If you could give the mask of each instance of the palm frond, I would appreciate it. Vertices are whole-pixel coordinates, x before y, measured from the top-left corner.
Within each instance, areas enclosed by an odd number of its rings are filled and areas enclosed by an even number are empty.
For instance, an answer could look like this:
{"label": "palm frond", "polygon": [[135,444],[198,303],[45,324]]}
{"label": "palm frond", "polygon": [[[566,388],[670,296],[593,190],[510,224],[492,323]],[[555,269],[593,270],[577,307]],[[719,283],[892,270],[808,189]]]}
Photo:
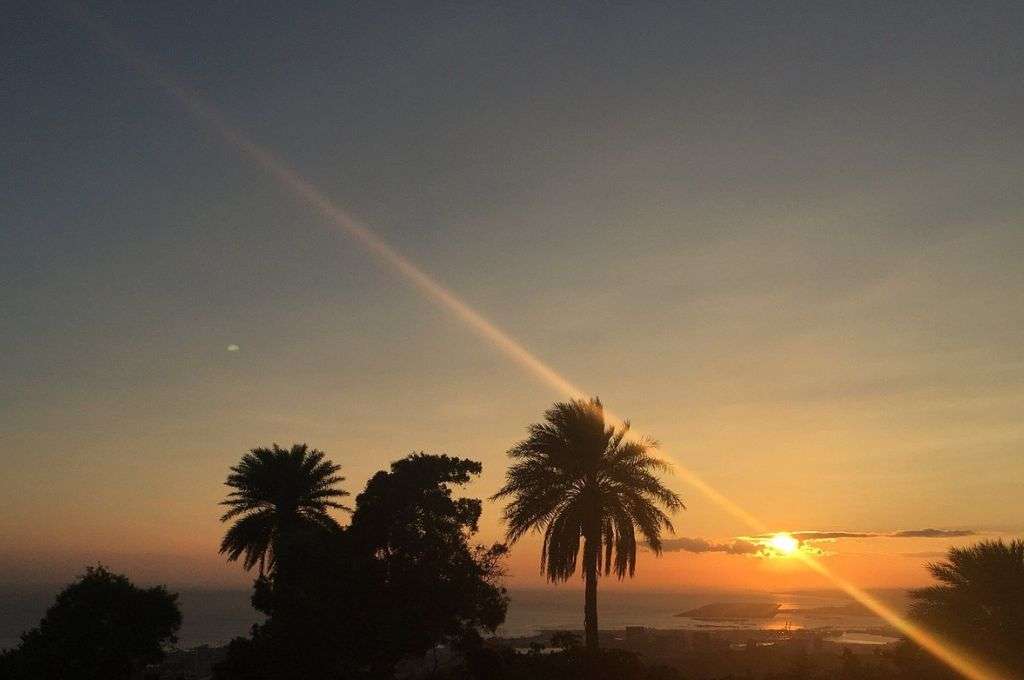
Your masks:
{"label": "palm frond", "polygon": [[545,412],[545,421],[528,426],[527,437],[507,451],[513,462],[506,474],[505,483],[491,500],[506,500],[504,515],[508,542],[515,542],[533,530],[542,533],[541,570],[553,581],[566,580],[576,571],[583,538],[595,553],[595,558],[606,575],[613,571],[620,579],[635,572],[638,533],[652,550],[660,553],[662,533],[674,531],[668,513],[685,508],[680,497],[662,484],[656,475],[671,470],[667,462],[650,454],[658,445],[652,438],[628,439],[629,423],[617,428],[605,422],[603,406],[597,398],[556,403]]}
{"label": "palm frond", "polygon": [[348,492],[338,486],[345,478],[339,475],[340,467],[327,459],[322,451],[311,449],[305,444],[295,444],[285,450],[275,443],[270,447],[257,447],[244,454],[239,463],[231,467],[225,485],[233,489],[220,504],[229,508],[221,517],[222,522],[236,520],[226,533],[221,545],[221,553],[226,554],[229,561],[235,561],[244,555],[243,566],[247,571],[259,564],[261,573],[265,567],[273,570],[276,560],[275,544],[283,531],[301,531],[305,527],[336,529],[340,525],[328,513],[331,508],[351,512],[350,508],[334,500],[348,496]]}

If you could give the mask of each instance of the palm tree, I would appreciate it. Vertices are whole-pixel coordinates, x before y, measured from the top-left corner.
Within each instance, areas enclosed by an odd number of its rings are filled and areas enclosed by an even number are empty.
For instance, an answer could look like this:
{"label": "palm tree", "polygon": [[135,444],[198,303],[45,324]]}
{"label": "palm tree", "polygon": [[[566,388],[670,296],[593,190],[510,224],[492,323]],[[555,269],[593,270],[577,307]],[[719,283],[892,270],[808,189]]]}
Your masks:
{"label": "palm tree", "polygon": [[258,447],[243,456],[238,465],[232,467],[225,485],[234,489],[221,504],[230,508],[221,518],[222,523],[236,519],[223,538],[219,553],[226,553],[229,561],[234,561],[244,554],[243,566],[247,571],[258,564],[261,578],[267,570],[272,572],[275,568],[282,541],[310,528],[336,529],[340,526],[328,512],[331,508],[352,511],[333,499],[350,495],[336,486],[346,478],[336,475],[341,466],[332,463],[321,451],[308,448],[306,444],[295,444],[289,449],[282,449],[276,443],[270,448]]}
{"label": "palm tree", "polygon": [[670,518],[658,505],[672,511],[685,508],[679,496],[662,485],[655,473],[668,471],[669,464],[649,454],[658,444],[649,438],[626,440],[629,424],[618,427],[606,424],[600,399],[555,403],[545,414],[545,422],[529,426],[529,436],[507,452],[514,462],[507,472],[505,484],[492,499],[511,498],[504,511],[508,542],[515,542],[529,531],[544,532],[540,568],[551,582],[565,581],[575,573],[583,539],[582,571],[585,582],[585,636],[587,649],[594,652],[598,647],[597,582],[601,569],[607,575],[614,571],[619,579],[635,573],[638,532],[651,550],[660,555],[662,531],[674,532]]}
{"label": "palm tree", "polygon": [[910,591],[910,613],[912,617],[968,647],[989,655],[994,662],[1011,666],[1016,673],[1024,673],[1024,657],[1020,653],[1024,646],[1024,540],[1017,539],[1010,542],[985,540],[971,546],[949,549],[945,562],[930,563],[927,568],[939,584]]}

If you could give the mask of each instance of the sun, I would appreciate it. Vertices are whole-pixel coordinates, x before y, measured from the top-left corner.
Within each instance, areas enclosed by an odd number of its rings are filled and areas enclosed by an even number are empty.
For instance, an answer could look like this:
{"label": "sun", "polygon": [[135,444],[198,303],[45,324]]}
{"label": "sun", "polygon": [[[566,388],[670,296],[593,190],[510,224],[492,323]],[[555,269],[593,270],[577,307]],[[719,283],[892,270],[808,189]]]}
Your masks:
{"label": "sun", "polygon": [[785,532],[781,532],[773,535],[768,541],[768,545],[779,554],[785,556],[790,556],[794,554],[799,550],[800,542],[790,534]]}

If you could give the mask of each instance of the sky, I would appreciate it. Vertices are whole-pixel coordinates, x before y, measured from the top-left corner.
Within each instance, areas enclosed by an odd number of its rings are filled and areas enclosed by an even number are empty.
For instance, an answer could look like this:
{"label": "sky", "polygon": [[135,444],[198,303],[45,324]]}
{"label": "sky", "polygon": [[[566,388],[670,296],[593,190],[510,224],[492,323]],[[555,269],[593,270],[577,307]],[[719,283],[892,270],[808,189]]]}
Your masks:
{"label": "sky", "polygon": [[[561,394],[509,358],[375,257],[167,92],[170,81],[278,159],[553,369],[662,442],[663,452],[776,531],[807,532],[804,544],[832,569],[869,588],[919,585],[946,547],[1024,532],[1019,512],[1024,457],[1024,9],[1019,3],[485,3],[210,3],[204,7],[109,2],[81,13],[57,3],[13,2],[0,32],[0,447],[3,452],[0,582],[60,582],[98,560],[143,580],[192,585],[245,585],[251,578],[216,554],[227,469],[253,446],[307,441],[341,464],[353,495],[376,470],[415,450],[480,459],[485,472],[465,493],[485,498],[501,487],[508,450]],[[677,540],[663,556],[643,555],[629,589],[784,588],[822,585],[799,561],[731,547],[761,540],[679,476],[665,478],[689,506],[676,516]],[[538,542],[531,537],[514,547],[507,569],[512,586],[540,586]],[[487,503],[478,539],[501,539],[500,507]]]}

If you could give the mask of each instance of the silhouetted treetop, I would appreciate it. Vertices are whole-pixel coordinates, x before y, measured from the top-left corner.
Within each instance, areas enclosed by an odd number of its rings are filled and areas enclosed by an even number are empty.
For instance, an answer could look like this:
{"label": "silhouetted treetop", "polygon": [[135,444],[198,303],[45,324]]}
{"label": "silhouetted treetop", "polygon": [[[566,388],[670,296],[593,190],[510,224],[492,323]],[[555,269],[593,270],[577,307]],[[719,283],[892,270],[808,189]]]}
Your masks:
{"label": "silhouetted treetop", "polygon": [[910,615],[932,629],[1018,673],[1024,674],[1024,547],[1024,539],[1006,543],[1001,540],[980,542],[970,546],[950,548],[945,561],[929,564],[928,568],[938,584],[910,591]]}
{"label": "silhouetted treetop", "polygon": [[340,466],[325,458],[325,454],[304,444],[295,444],[289,449],[282,449],[275,443],[269,448],[258,447],[245,454],[237,465],[233,466],[225,484],[234,489],[221,504],[230,507],[221,518],[222,522],[235,520],[223,538],[220,550],[232,562],[244,555],[243,566],[247,571],[258,564],[260,574],[275,568],[283,542],[301,532],[312,529],[338,530],[339,524],[329,513],[330,509],[351,510],[335,500],[350,494],[337,486],[346,479],[339,475]]}
{"label": "silhouetted treetop", "polygon": [[401,536],[409,540],[423,537],[429,533],[435,537],[452,532],[472,534],[476,532],[482,504],[478,499],[452,497],[452,485],[468,484],[472,476],[480,474],[482,467],[479,462],[443,455],[431,455],[420,452],[390,464],[390,472],[379,471],[370,479],[364,491],[358,495],[351,525],[361,537],[376,544],[374,548],[384,548]]}
{"label": "silhouetted treetop", "polygon": [[22,635],[22,644],[0,661],[0,676],[10,680],[126,680],[145,665],[159,661],[163,656],[163,645],[173,642],[182,620],[176,594],[171,594],[163,586],[144,589],[136,587],[125,576],[113,573],[102,566],[88,567],[85,574],[58,594],[55,604],[48,609],[39,626]]}
{"label": "silhouetted treetop", "polygon": [[567,580],[575,573],[583,539],[583,575],[586,583],[585,628],[588,649],[595,649],[597,642],[596,592],[598,572],[615,573],[620,579],[635,572],[638,536],[656,553],[660,553],[662,531],[673,532],[672,522],[662,507],[672,512],[684,508],[681,498],[662,484],[657,474],[668,471],[668,463],[650,454],[658,444],[651,438],[627,439],[629,422],[619,427],[606,423],[604,410],[599,398],[556,403],[545,412],[545,421],[528,426],[528,437],[507,451],[513,462],[507,472],[505,484],[492,499],[509,499],[504,512],[509,542],[515,542],[530,530],[542,532],[541,568],[552,582]]}

